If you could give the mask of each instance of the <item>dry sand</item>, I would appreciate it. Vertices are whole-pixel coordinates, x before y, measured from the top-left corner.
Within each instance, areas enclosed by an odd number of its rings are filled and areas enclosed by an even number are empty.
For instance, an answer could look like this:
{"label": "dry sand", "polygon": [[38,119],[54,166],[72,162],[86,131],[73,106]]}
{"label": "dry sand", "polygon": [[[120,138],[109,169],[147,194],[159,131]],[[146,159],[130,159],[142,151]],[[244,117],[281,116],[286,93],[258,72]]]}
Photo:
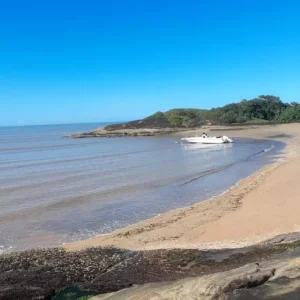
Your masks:
{"label": "dry sand", "polygon": [[287,145],[283,152],[273,164],[263,168],[249,177],[240,181],[237,185],[225,193],[214,198],[189,207],[173,210],[156,217],[113,232],[107,235],[98,236],[90,239],[63,245],[67,250],[76,250],[94,246],[113,246],[130,249],[185,248],[199,248],[203,249],[245,246],[265,240],[279,234],[300,231],[300,186],[299,182],[300,174],[300,124],[288,124],[290,125],[264,126],[251,126],[244,128],[232,130],[232,128],[218,128],[210,127],[205,129],[206,133],[211,131],[215,135],[227,135],[233,137],[258,138],[266,138],[284,141]]}

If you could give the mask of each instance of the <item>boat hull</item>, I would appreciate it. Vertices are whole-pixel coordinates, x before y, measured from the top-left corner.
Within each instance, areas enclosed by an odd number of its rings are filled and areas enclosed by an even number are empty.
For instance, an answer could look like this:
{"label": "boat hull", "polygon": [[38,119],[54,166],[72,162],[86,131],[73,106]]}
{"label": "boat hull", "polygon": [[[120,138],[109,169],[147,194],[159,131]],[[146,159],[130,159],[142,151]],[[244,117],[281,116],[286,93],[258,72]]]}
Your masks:
{"label": "boat hull", "polygon": [[189,143],[194,143],[194,144],[198,143],[205,144],[221,144],[230,143],[233,141],[227,137],[223,136],[225,137],[209,137],[205,138],[201,137],[188,137],[180,139]]}

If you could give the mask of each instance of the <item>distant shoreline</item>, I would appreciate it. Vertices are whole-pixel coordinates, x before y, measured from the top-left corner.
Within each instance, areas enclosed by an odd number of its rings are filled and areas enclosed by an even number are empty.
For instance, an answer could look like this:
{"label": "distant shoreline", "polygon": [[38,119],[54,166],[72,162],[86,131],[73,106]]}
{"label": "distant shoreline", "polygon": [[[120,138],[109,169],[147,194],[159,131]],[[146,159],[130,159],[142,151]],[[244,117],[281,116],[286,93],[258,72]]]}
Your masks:
{"label": "distant shoreline", "polygon": [[70,138],[99,138],[122,137],[129,137],[152,136],[180,135],[184,135],[186,134],[191,135],[195,135],[196,132],[208,131],[209,132],[216,132],[223,133],[227,131],[238,131],[263,127],[268,126],[277,126],[268,124],[258,125],[234,124],[236,125],[206,125],[198,127],[188,128],[173,128],[169,127],[165,128],[140,128],[130,129],[107,129],[106,126],[100,127],[90,131],[81,133],[76,133],[64,136]]}

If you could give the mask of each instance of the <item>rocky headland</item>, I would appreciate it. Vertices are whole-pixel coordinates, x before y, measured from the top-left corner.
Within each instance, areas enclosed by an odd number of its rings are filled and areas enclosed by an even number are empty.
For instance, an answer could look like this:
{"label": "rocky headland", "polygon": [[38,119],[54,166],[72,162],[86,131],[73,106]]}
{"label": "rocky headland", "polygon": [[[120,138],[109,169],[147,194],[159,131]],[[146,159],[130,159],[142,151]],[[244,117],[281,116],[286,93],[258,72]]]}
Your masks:
{"label": "rocky headland", "polygon": [[115,124],[104,126],[88,132],[80,133],[76,133],[67,137],[76,138],[83,138],[106,137],[108,138],[113,137],[127,137],[150,136],[165,135],[170,134],[181,131],[187,130],[188,128],[180,126],[173,125],[161,118],[152,116],[147,118],[140,120],[133,121],[125,123]]}
{"label": "rocky headland", "polygon": [[286,123],[299,122],[300,118],[300,106],[297,102],[289,103],[282,102],[279,97],[268,95],[261,95],[251,100],[244,99],[238,103],[233,103],[220,107],[209,109],[183,108],[172,109],[165,112],[159,111],[143,119],[133,121],[125,123],[109,125],[105,127],[96,129],[89,132],[81,133],[70,135],[71,138],[103,137],[145,136],[149,136],[166,134],[185,130],[198,128],[202,126],[209,125],[251,125],[255,124],[257,125]]}
{"label": "rocky headland", "polygon": [[147,128],[141,129],[135,128],[129,129],[131,128],[123,129],[109,129],[106,127],[102,127],[91,131],[82,133],[77,133],[64,137],[77,138],[103,138],[126,137],[139,137],[144,136],[148,137],[162,135],[166,135],[182,131],[182,129],[174,128],[164,128],[160,129],[154,128]]}

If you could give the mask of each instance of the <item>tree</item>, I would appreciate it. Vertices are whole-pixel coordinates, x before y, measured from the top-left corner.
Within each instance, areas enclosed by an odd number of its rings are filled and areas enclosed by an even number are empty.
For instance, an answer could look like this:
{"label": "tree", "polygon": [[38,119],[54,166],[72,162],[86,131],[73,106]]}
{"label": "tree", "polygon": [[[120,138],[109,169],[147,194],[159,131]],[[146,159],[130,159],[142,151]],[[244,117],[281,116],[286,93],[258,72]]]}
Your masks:
{"label": "tree", "polygon": [[238,122],[237,121],[237,114],[233,111],[229,111],[227,112],[223,115],[222,116],[220,119],[221,123],[229,124],[234,123]]}
{"label": "tree", "polygon": [[268,122],[277,123],[281,123],[300,122],[300,106],[299,102],[285,103],[279,97],[271,95],[260,95],[259,97],[249,100],[244,99],[239,102],[226,105],[222,107],[213,108],[209,110],[205,109],[173,109],[166,112],[158,112],[142,120],[134,121],[123,124],[110,125],[106,128],[167,128],[171,126],[182,127],[196,127],[211,122],[215,124],[221,123],[225,124],[240,123],[264,123]]}
{"label": "tree", "polygon": [[292,105],[288,107],[278,116],[277,121],[279,123],[287,123],[296,122],[300,122],[300,105]]}
{"label": "tree", "polygon": [[181,117],[177,115],[171,115],[168,119],[168,120],[172,126],[176,126],[180,127],[182,125],[183,121]]}
{"label": "tree", "polygon": [[271,102],[281,102],[280,97],[275,96],[271,95],[261,95],[257,98],[261,99]]}

